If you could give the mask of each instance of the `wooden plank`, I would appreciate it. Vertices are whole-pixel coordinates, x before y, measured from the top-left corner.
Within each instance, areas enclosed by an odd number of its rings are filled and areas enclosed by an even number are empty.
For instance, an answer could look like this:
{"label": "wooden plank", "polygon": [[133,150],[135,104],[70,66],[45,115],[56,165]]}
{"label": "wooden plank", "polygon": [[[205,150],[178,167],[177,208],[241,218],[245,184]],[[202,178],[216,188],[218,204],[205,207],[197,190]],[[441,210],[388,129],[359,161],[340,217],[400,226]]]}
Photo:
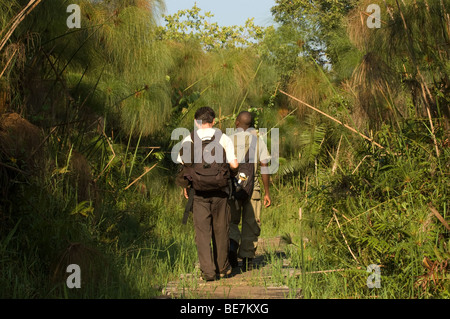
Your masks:
{"label": "wooden plank", "polygon": [[292,298],[296,299],[301,298],[301,289],[293,290],[286,286],[282,286],[278,287],[274,286],[270,286],[266,287],[262,286],[236,285],[228,285],[202,284],[195,288],[178,289],[177,287],[167,287],[163,294],[170,298],[199,298],[222,299],[283,299]]}
{"label": "wooden plank", "polygon": [[286,244],[282,241],[281,237],[275,237],[273,238],[264,238],[266,239],[259,238],[258,243],[257,249],[256,253],[257,255],[266,253],[266,252],[283,250],[283,249]]}
{"label": "wooden plank", "polygon": [[[202,298],[225,299],[274,299],[301,298],[301,289],[292,289],[286,286],[276,286],[270,282],[272,269],[272,265],[266,263],[264,256],[266,252],[282,253],[285,244],[280,237],[266,239],[259,239],[257,252],[253,261],[254,265],[254,269],[241,273],[240,267],[234,268],[230,277],[211,282],[203,282],[200,278],[198,264],[193,274],[183,274],[180,279],[169,283],[162,292],[161,298]],[[299,270],[288,268],[289,263],[285,264],[283,259],[283,267],[281,277],[291,277]]]}

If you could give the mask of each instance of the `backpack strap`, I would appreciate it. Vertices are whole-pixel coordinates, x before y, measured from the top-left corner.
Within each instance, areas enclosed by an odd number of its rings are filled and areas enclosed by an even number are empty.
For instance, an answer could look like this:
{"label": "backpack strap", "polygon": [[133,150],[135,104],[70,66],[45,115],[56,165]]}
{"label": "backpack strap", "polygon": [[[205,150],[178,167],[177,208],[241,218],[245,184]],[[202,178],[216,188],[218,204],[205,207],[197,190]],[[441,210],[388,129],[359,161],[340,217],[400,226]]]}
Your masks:
{"label": "backpack strap", "polygon": [[182,221],[183,226],[184,225],[186,225],[190,211],[191,212],[193,208],[193,203],[195,192],[195,191],[192,187],[188,189],[188,201],[186,205]]}
{"label": "backpack strap", "polygon": [[[209,143],[213,142],[217,139],[217,143],[223,148],[223,158],[225,164],[226,162],[226,149],[221,145],[220,145],[220,141],[222,137],[223,133],[221,130],[215,130],[214,134],[209,141]],[[194,139],[199,139],[197,140],[203,143],[203,140],[199,137],[198,132],[197,134],[195,130],[193,131],[192,131],[190,135],[192,143],[191,156],[191,163],[194,163],[195,153],[195,146],[194,148],[195,143]]]}
{"label": "backpack strap", "polygon": [[[245,150],[244,163],[249,163],[250,161],[250,151],[255,151],[255,164],[259,163],[258,162],[259,152],[259,144],[258,137],[252,134],[248,135],[245,135]],[[234,139],[234,144],[235,154],[237,154],[237,149],[238,145],[237,144],[237,137],[235,134]]]}
{"label": "backpack strap", "polygon": [[[197,140],[201,142],[203,142],[203,140],[199,137],[198,132],[197,134],[195,130],[190,133],[191,141],[192,141],[191,150],[191,162],[193,165],[195,156],[194,157],[195,151],[195,140]],[[219,131],[216,130],[214,134],[210,140],[209,141],[209,142],[213,142],[215,139],[217,134],[218,139],[219,143],[223,133],[219,130]],[[225,148],[224,151],[225,152],[226,152]]]}
{"label": "backpack strap", "polygon": [[[214,141],[216,137],[216,133],[219,141],[223,133],[219,130],[215,130],[215,132],[210,141]],[[190,136],[193,143],[194,143],[194,138],[197,138],[201,140],[198,134],[195,130],[191,132]]]}

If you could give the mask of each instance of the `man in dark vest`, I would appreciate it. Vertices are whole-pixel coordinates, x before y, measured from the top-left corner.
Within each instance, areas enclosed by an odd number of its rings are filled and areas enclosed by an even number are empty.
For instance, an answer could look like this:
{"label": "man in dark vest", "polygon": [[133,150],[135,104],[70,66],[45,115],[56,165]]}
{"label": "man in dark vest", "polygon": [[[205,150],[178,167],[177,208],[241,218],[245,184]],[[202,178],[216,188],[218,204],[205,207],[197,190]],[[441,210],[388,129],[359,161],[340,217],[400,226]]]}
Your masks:
{"label": "man in dark vest", "polygon": [[[233,142],[239,164],[239,169],[238,178],[243,170],[247,168],[243,175],[246,180],[247,193],[242,194],[235,194],[235,198],[231,202],[230,248],[229,259],[232,267],[238,267],[238,257],[242,258],[243,271],[251,269],[257,246],[261,223],[260,215],[261,211],[261,190],[259,180],[259,176],[260,170],[265,193],[263,199],[263,205],[268,208],[271,204],[269,185],[270,176],[267,171],[268,163],[271,157],[268,152],[267,147],[262,138],[257,136],[257,132],[253,127],[253,119],[250,112],[244,111],[238,115],[235,124],[238,131],[230,137]],[[238,228],[242,221],[241,230]],[[260,169],[265,166],[265,171]],[[261,165],[258,170],[258,163]]]}
{"label": "man in dark vest", "polygon": [[195,126],[198,128],[182,141],[182,149],[178,158],[178,162],[183,164],[183,174],[185,179],[189,181],[189,186],[184,189],[185,198],[193,197],[193,205],[192,210],[198,256],[203,280],[210,281],[231,274],[231,267],[228,259],[230,214],[229,200],[231,191],[231,171],[237,171],[238,163],[235,156],[233,143],[230,138],[217,129],[213,128],[215,121],[215,111],[209,107],[202,107],[195,112]]}

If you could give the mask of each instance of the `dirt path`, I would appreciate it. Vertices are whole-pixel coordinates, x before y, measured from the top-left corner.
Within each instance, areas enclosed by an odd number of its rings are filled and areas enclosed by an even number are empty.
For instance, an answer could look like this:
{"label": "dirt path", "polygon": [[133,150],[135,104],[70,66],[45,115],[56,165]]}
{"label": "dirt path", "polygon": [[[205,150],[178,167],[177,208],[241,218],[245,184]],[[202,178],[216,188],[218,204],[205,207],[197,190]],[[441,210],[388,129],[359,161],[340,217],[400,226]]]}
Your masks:
{"label": "dirt path", "polygon": [[300,289],[293,290],[286,286],[273,285],[272,274],[274,265],[268,260],[268,256],[276,256],[279,262],[277,272],[281,276],[293,276],[298,270],[289,268],[289,261],[285,259],[284,249],[285,245],[278,236],[277,238],[260,239],[257,250],[253,269],[246,272],[241,272],[241,261],[239,261],[239,267],[233,269],[232,274],[227,278],[223,278],[219,280],[211,282],[205,282],[199,279],[199,271],[181,276],[178,280],[168,283],[167,287],[163,290],[163,297],[168,298],[192,298],[203,299],[207,298],[222,299],[274,299],[297,298],[301,297]]}

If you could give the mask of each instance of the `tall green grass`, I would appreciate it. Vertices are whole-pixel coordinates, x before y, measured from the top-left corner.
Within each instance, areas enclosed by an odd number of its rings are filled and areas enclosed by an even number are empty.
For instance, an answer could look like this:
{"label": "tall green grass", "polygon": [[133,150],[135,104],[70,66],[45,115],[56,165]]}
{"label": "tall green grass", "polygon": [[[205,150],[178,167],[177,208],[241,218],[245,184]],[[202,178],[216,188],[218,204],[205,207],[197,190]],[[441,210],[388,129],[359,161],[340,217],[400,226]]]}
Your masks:
{"label": "tall green grass", "polygon": [[[273,190],[273,207],[263,211],[263,236],[284,235],[289,244],[287,254],[293,268],[301,270],[301,274],[295,279],[285,279],[285,283],[301,286],[305,298],[437,298],[448,297],[449,232],[430,210],[430,204],[448,220],[448,163],[448,149],[443,148],[441,158],[436,158],[433,153],[433,144],[427,132],[422,130],[420,123],[406,123],[402,132],[380,131],[383,141],[395,155],[389,155],[379,151],[371,152],[365,149],[363,153],[371,156],[358,155],[352,143],[351,158],[343,159],[339,170],[332,172],[333,163],[321,160],[313,167],[300,166],[295,170],[289,170],[280,178],[275,178]],[[370,274],[366,270],[370,264],[381,265],[381,288],[368,289],[367,280]],[[302,208],[302,219],[299,218],[299,208]],[[325,270],[334,270],[331,272],[320,272]]]}
{"label": "tall green grass", "polygon": [[[352,88],[350,83],[330,81],[331,75],[295,57],[296,63],[282,63],[286,83],[277,83],[276,61],[262,60],[250,49],[235,49],[204,52],[199,45],[188,41],[180,43],[159,41],[155,37],[154,11],[140,7],[140,2],[114,2],[111,6],[87,1],[79,2],[91,18],[82,30],[66,33],[65,19],[49,19],[65,5],[52,6],[47,0],[33,11],[9,39],[8,45],[28,44],[21,54],[27,57],[26,67],[9,69],[2,79],[10,91],[9,109],[18,111],[47,132],[48,140],[41,145],[45,164],[41,173],[34,175],[20,159],[10,159],[2,144],[0,155],[1,166],[0,232],[0,298],[146,298],[158,296],[166,284],[183,274],[195,272],[197,260],[192,221],[186,226],[180,225],[185,199],[173,183],[174,165],[167,160],[170,127],[192,125],[192,110],[201,104],[212,104],[220,118],[232,123],[231,110],[252,105],[257,107],[260,127],[281,127],[281,170],[272,177],[273,206],[262,211],[262,237],[282,236],[288,244],[283,255],[275,251],[266,252],[272,274],[265,284],[288,285],[292,293],[300,287],[303,298],[437,298],[449,296],[449,232],[431,208],[448,221],[449,159],[445,87],[445,50],[440,50],[440,40],[423,48],[406,46],[400,12],[390,18],[395,22],[368,39],[365,29],[354,37],[367,53],[354,73],[343,63],[335,65],[337,79],[358,80],[360,87]],[[292,93],[348,123],[368,120],[378,131],[367,133],[386,149],[380,149],[352,136],[345,129],[321,120],[319,115],[285,109],[290,104],[272,91],[289,83]],[[69,289],[65,284],[65,266],[71,262],[82,262],[82,289]],[[424,17],[432,18],[430,26],[441,24],[440,17],[425,10],[410,22],[410,31],[421,40]],[[372,264],[380,265],[382,280],[380,289],[368,289],[366,267]],[[75,159],[86,159],[89,184],[82,185]],[[20,9],[15,1],[12,8],[0,15],[1,24],[5,25]],[[374,56],[371,43],[384,43],[396,49],[380,51],[381,57]],[[284,276],[283,258],[298,272],[298,276]],[[366,72],[383,60],[385,54],[390,67]],[[140,148],[155,143],[163,148],[159,153]],[[416,17],[416,7],[403,5],[407,16]],[[407,78],[410,70],[422,70],[425,77]],[[418,65],[414,59],[405,60],[404,52],[424,58]],[[419,118],[426,107],[432,107],[433,117]],[[417,84],[430,91],[423,101]],[[102,128],[92,129],[100,119],[109,122]],[[427,58],[435,51],[444,53],[432,61]],[[197,285],[195,279],[182,281],[183,285]],[[318,87],[328,92],[327,97],[316,92]],[[142,174],[155,164],[159,164],[146,174]],[[440,10],[441,3],[430,7]],[[363,58],[352,50],[349,54]]]}
{"label": "tall green grass", "polygon": [[[266,252],[266,261],[271,265],[265,285],[287,285],[291,292],[286,298],[295,298],[294,292],[300,289],[303,298],[434,298],[448,297],[448,274],[445,262],[449,260],[449,234],[429,209],[429,202],[448,220],[448,177],[445,166],[448,150],[442,149],[443,156],[438,161],[432,157],[433,145],[417,141],[407,149],[401,145],[406,136],[395,136],[389,140],[396,143],[404,150],[401,156],[390,156],[380,153],[373,153],[362,161],[363,156],[353,155],[353,165],[343,165],[332,175],[333,162],[319,161],[317,166],[301,166],[303,170],[272,177],[271,193],[274,205],[262,209],[262,238],[282,236],[287,244],[282,255],[275,251]],[[141,179],[147,191],[141,192],[138,186],[123,190],[129,177],[129,170],[122,170],[119,160],[101,179],[101,202],[79,202],[69,171],[56,167],[51,175],[41,180],[17,180],[9,198],[10,204],[3,203],[2,211],[5,221],[2,225],[0,270],[1,298],[151,298],[160,295],[168,282],[180,279],[184,274],[196,272],[197,258],[192,220],[186,225],[181,224],[184,198],[164,169],[152,171]],[[66,273],[58,282],[53,280],[55,267],[68,245],[80,243],[100,256],[98,260],[86,253],[86,262],[96,265],[101,258],[106,265],[94,279],[83,282],[82,289],[68,289],[65,283]],[[381,265],[381,288],[368,289],[366,281],[369,275],[365,268],[372,264]],[[62,168],[70,167],[71,147],[55,153]],[[134,178],[140,174],[143,167],[134,151],[127,159],[135,163]],[[181,280],[181,285],[195,287],[198,283],[198,277]],[[105,158],[95,173],[100,173],[108,162],[109,154],[99,152]],[[423,264],[425,257],[435,264],[432,274]],[[287,267],[294,269],[296,276],[288,276],[282,260],[290,262]]]}

